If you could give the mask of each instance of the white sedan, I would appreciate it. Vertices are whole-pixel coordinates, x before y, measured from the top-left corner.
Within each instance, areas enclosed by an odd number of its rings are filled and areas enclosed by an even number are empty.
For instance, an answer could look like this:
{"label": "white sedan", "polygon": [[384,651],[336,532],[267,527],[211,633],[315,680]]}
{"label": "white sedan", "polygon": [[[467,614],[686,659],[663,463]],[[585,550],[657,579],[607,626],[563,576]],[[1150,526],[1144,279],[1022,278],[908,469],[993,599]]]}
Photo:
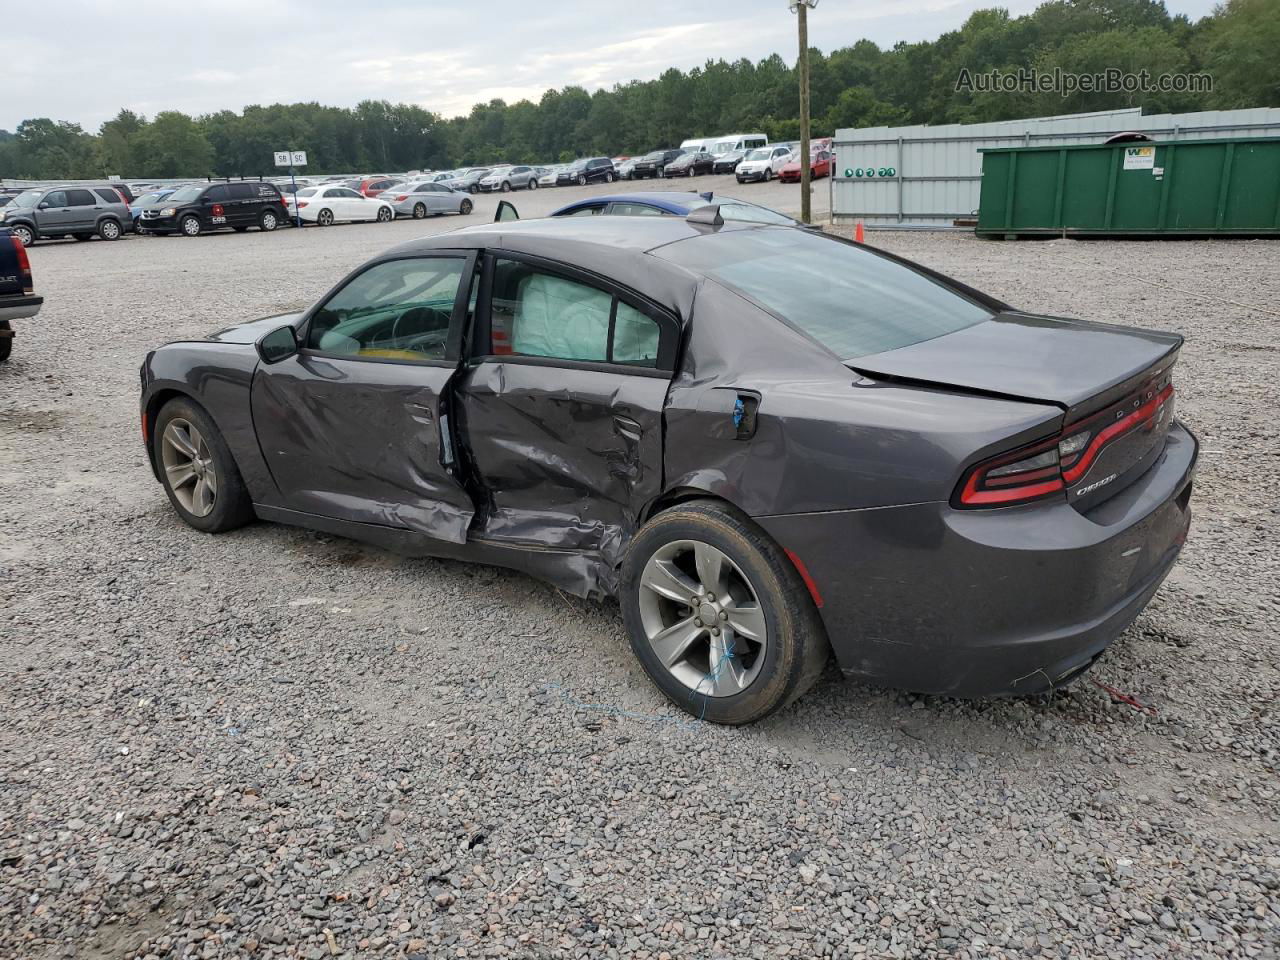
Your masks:
{"label": "white sedan", "polygon": [[350,188],[339,185],[300,188],[295,198],[289,197],[290,215],[321,226],[328,226],[340,221],[368,221],[389,222],[395,219],[395,211],[391,204],[384,200],[365,196]]}

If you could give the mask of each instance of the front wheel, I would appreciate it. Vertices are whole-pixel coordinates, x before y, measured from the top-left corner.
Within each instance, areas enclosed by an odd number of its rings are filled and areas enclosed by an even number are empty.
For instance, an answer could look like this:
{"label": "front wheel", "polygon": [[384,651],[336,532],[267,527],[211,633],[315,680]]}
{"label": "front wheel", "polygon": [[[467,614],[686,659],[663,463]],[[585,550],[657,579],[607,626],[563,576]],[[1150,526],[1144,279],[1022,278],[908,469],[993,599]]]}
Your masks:
{"label": "front wheel", "polygon": [[606,183],[612,183],[614,179],[614,175],[610,172],[606,172],[604,179]]}
{"label": "front wheel", "polygon": [[35,237],[34,231],[30,227],[25,224],[17,224],[10,227],[11,234],[15,237],[24,248],[29,247],[34,243]]}
{"label": "front wheel", "polygon": [[381,223],[390,222],[393,218],[393,211],[388,206],[383,206],[379,208],[376,219]]}
{"label": "front wheel", "polygon": [[473,196],[479,192],[479,186],[474,184],[469,187],[469,191]]}
{"label": "front wheel", "polygon": [[413,207],[412,217],[415,219],[423,219],[427,216],[426,206],[420,202]]}
{"label": "front wheel", "polygon": [[467,215],[471,213],[473,209],[473,205],[472,201],[468,199],[464,199],[461,203],[459,209],[460,214]]}
{"label": "front wheel", "polygon": [[211,533],[220,533],[244,525],[254,517],[251,500],[230,451],[214,423],[200,406],[185,397],[170,401],[161,409],[152,432],[153,453],[166,493],[180,518],[195,529]]}
{"label": "front wheel", "polygon": [[511,186],[509,181],[503,181],[501,188],[501,192],[506,193],[511,191]]}
{"label": "front wheel", "polygon": [[537,178],[531,178],[526,185],[529,190],[536,190],[539,185]]}
{"label": "front wheel", "polygon": [[584,174],[580,174],[577,179],[577,184],[584,187],[587,183],[587,178]]}
{"label": "front wheel", "polygon": [[186,215],[180,222],[180,228],[183,235],[190,237],[194,237],[199,235],[202,229],[200,221],[198,217],[194,215]]}
{"label": "front wheel", "polygon": [[259,221],[259,226],[262,231],[267,232],[275,231],[279,224],[279,219],[275,211],[268,209],[262,212]]}
{"label": "front wheel", "polygon": [[734,508],[712,501],[694,501],[661,513],[642,528],[629,547],[622,568],[620,603],[634,654],[656,685],[677,705],[698,718],[736,726],[761,719],[799,698],[819,678],[830,652],[823,625],[803,581],[785,553],[759,526]]}

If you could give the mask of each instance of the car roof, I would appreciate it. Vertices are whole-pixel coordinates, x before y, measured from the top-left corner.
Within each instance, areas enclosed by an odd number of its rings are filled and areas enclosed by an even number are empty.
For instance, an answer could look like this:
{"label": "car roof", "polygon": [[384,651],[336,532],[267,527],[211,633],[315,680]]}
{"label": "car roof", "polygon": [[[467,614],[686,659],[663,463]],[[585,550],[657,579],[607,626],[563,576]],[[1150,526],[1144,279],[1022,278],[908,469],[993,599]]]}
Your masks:
{"label": "car roof", "polygon": [[414,240],[389,250],[378,259],[418,255],[441,249],[499,249],[543,257],[607,277],[675,311],[680,318],[690,315],[693,293],[699,275],[669,260],[643,256],[646,252],[671,243],[698,238],[712,232],[778,228],[730,221],[717,228],[690,223],[682,217],[604,217],[574,218],[558,217],[481,224]]}

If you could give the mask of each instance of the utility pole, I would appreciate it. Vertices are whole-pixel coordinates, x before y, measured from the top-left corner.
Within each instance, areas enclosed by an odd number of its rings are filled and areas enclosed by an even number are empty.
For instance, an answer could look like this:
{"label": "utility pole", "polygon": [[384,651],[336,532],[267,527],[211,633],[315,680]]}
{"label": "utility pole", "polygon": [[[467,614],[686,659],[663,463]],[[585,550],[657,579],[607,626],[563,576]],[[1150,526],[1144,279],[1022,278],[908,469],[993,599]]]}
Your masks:
{"label": "utility pole", "polygon": [[789,9],[798,15],[799,53],[797,70],[799,77],[800,121],[801,222],[811,223],[811,208],[810,123],[810,105],[807,13],[809,9],[816,8],[818,0],[789,0]]}

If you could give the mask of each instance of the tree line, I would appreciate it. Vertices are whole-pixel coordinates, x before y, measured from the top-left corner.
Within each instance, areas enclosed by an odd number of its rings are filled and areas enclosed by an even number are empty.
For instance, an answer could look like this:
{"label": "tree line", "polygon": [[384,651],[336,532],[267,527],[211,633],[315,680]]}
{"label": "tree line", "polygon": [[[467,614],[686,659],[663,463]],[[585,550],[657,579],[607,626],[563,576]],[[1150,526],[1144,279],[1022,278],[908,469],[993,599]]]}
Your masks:
{"label": "tree line", "polygon": [[[446,168],[497,162],[552,162],[587,155],[632,154],[697,136],[737,130],[766,133],[771,139],[795,139],[800,134],[796,69],[776,53],[758,62],[714,60],[685,72],[672,68],[650,81],[635,81],[591,92],[575,85],[546,91],[538,101],[477,103],[466,116],[447,118],[418,105],[368,99],[349,109],[312,103],[256,105],[194,117],[165,110],[148,119],[125,109],[92,134],[74,122],[39,117],[22,121],[13,132],[0,129],[0,177],[27,179],[275,174],[272,151],[287,148],[308,151],[308,173]],[[1280,0],[1229,0],[1198,22],[1169,14],[1161,0],[1051,0],[1023,17],[998,8],[975,11],[961,28],[928,42],[898,44],[886,50],[867,40],[827,53],[811,50],[811,116],[816,136],[841,128],[920,123],[978,122],[1134,106],[1157,112],[1280,105]],[[1159,75],[1206,73],[1213,88],[1181,92],[985,91],[968,82],[957,89],[958,76],[1025,70],[1095,73],[1110,69]]]}

